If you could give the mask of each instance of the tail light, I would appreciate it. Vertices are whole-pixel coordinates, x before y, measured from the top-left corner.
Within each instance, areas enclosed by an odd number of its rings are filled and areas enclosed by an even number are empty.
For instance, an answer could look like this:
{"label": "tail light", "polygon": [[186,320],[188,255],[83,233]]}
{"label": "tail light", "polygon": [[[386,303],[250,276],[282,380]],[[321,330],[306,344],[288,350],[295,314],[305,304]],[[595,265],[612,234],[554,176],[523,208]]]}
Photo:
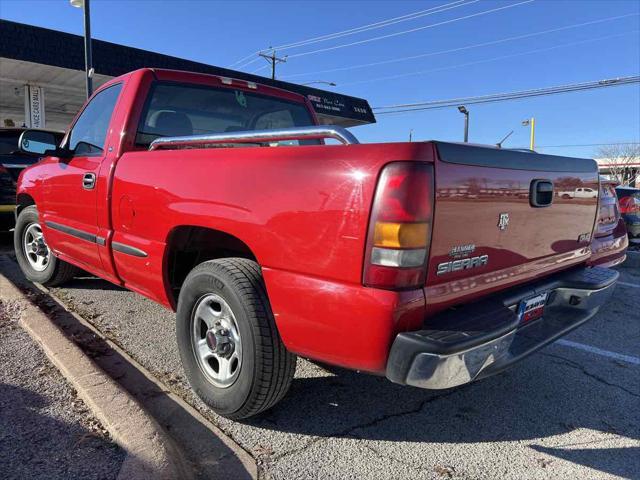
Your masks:
{"label": "tail light", "polygon": [[620,210],[622,214],[636,214],[640,213],[640,200],[636,199],[633,195],[629,195],[620,199],[619,202]]}
{"label": "tail light", "polygon": [[3,174],[8,174],[8,170],[1,164],[0,165],[0,175]]}
{"label": "tail light", "polygon": [[599,212],[595,236],[598,237],[609,235],[619,222],[620,216],[620,212],[616,195],[614,185],[610,183],[602,183],[600,187],[599,204]]}
{"label": "tail light", "polygon": [[417,288],[423,285],[425,279],[432,224],[434,196],[433,166],[427,163],[409,162],[394,162],[386,166],[383,170],[377,186],[371,214],[364,265],[363,282],[365,286],[395,290]]}

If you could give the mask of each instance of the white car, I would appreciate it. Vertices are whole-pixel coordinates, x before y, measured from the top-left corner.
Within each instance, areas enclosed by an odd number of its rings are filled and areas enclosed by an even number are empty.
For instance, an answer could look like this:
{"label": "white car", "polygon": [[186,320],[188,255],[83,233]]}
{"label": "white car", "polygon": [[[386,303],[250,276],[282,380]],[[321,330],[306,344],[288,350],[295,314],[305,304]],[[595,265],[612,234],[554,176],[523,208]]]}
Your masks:
{"label": "white car", "polygon": [[586,187],[579,187],[572,191],[561,191],[557,194],[562,198],[598,198],[598,193],[597,189],[590,188]]}

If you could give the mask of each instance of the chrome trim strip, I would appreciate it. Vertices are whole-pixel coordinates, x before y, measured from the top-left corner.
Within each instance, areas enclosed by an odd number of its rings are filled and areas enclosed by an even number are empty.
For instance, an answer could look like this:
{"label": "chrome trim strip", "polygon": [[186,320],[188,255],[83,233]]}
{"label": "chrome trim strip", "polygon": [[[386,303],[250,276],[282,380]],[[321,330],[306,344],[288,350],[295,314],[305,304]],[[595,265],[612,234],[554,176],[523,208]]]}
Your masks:
{"label": "chrome trim strip", "polygon": [[6,168],[26,168],[32,164],[16,164],[4,163],[0,163],[0,165]]}
{"label": "chrome trim strip", "polygon": [[49,221],[45,221],[45,225],[50,228],[89,242],[94,243],[101,245],[105,245],[106,241],[104,237],[96,236],[96,235],[55,222]]}
{"label": "chrome trim strip", "polygon": [[283,129],[263,130],[245,131],[214,134],[168,137],[157,138],[149,145],[149,150],[184,147],[200,147],[205,148],[209,145],[229,143],[257,143],[286,140],[315,139],[333,138],[346,145],[359,144],[357,138],[345,128],[337,126],[309,126]]}
{"label": "chrome trim strip", "polygon": [[138,257],[146,257],[149,255],[144,251],[132,246],[117,242],[112,242],[111,245],[113,250],[122,253]]}

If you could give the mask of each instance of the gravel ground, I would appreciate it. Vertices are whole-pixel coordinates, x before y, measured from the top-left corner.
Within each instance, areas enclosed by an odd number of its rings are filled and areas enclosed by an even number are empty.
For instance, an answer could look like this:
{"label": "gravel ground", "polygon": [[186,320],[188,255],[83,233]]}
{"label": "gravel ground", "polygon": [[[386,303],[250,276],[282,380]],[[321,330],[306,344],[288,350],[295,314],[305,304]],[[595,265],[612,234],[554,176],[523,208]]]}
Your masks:
{"label": "gravel ground", "polygon": [[61,479],[104,480],[116,478],[126,453],[111,441],[107,433],[73,389],[51,363],[30,336],[18,324],[16,307],[0,302],[0,397],[0,476],[3,480],[14,479],[48,480]]}
{"label": "gravel ground", "polygon": [[[212,413],[194,396],[184,379],[174,338],[174,314],[144,298],[96,279],[84,278],[52,292],[68,306],[90,321],[175,392],[182,396],[259,460],[264,478],[381,479],[513,478],[588,478],[592,479],[640,478],[640,366],[560,345],[553,345],[501,375],[459,389],[436,392],[394,385],[385,379],[322,366],[300,359],[293,386],[284,401],[261,418],[245,423],[231,422]],[[612,300],[595,319],[566,339],[639,359],[640,355],[640,298],[635,287],[619,287]],[[639,272],[623,270],[622,281],[640,285]]]}

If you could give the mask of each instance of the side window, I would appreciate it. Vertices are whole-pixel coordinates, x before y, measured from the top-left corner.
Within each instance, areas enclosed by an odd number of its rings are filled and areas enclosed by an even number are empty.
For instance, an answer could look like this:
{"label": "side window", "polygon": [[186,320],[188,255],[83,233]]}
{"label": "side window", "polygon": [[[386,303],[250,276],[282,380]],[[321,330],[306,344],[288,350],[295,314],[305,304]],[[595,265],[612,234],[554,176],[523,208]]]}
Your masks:
{"label": "side window", "polygon": [[121,90],[122,84],[116,84],[98,93],[91,101],[84,110],[73,127],[70,136],[69,145],[69,149],[74,151],[75,155],[88,155],[101,153],[103,150],[108,129],[112,114],[118,97]]}

